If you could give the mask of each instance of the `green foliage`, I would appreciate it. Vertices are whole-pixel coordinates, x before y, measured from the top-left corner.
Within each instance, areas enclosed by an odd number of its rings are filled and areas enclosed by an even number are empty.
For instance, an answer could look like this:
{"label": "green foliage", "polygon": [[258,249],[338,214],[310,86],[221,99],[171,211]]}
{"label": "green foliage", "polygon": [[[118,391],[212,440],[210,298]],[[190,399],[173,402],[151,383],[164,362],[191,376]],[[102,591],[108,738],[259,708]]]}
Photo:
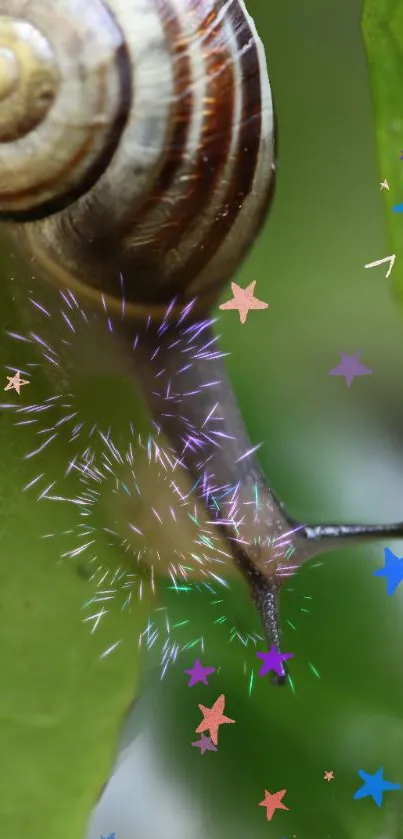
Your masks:
{"label": "green foliage", "polygon": [[[26,450],[27,437],[17,432],[7,417],[0,418],[2,470],[0,537],[0,668],[2,685],[0,704],[0,741],[2,768],[0,772],[2,829],[5,835],[30,839],[41,839],[45,835],[58,839],[71,839],[82,835],[91,808],[109,774],[120,724],[134,696],[136,687],[137,635],[136,620],[131,621],[112,605],[107,624],[92,635],[88,624],[82,624],[82,606],[92,593],[79,564],[70,560],[61,563],[58,556],[67,546],[64,538],[41,539],[51,528],[57,532],[74,524],[69,509],[54,510],[50,501],[34,501],[35,494],[20,492],[29,472],[20,459]],[[124,636],[124,642],[112,655],[100,659],[104,649]]]}
{"label": "green foliage", "polygon": [[392,276],[394,290],[399,300],[403,300],[403,214],[392,212],[392,205],[403,203],[403,162],[400,158],[403,151],[403,117],[401,105],[401,89],[403,74],[403,4],[398,0],[364,0],[362,18],[362,30],[365,46],[373,105],[373,116],[381,180],[388,180],[389,190],[382,190],[390,244],[390,253],[396,253],[396,260]]}

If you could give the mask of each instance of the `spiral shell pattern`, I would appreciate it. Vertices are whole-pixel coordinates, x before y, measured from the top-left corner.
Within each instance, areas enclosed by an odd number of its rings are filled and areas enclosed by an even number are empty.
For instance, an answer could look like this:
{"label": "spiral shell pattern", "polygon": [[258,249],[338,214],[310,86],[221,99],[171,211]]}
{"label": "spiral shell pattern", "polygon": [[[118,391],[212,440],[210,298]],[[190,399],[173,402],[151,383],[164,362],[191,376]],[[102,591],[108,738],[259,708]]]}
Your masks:
{"label": "spiral shell pattern", "polygon": [[0,0],[0,218],[18,220],[40,217],[61,209],[91,187],[108,164],[120,138],[131,100],[129,61],[122,32],[103,3],[98,0]]}
{"label": "spiral shell pattern", "polygon": [[275,132],[272,100],[263,46],[242,0],[108,0],[117,27],[125,33],[125,45],[131,63],[131,107],[114,156],[95,185],[62,212],[25,226],[23,233],[46,275],[59,284],[67,285],[82,298],[98,302],[102,293],[111,309],[120,305],[121,283],[124,278],[127,313],[137,317],[156,316],[174,296],[181,301],[197,296],[201,308],[207,310],[239,265],[259,229],[266,212],[274,183],[275,167]]}

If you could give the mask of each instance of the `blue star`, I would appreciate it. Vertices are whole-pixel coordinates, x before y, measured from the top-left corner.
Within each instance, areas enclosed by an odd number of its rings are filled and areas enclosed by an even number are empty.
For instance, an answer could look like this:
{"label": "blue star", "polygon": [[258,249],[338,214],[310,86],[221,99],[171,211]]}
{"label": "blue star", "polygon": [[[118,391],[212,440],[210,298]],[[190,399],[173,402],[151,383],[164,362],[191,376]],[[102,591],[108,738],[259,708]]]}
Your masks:
{"label": "blue star", "polygon": [[398,558],[390,549],[386,548],[384,549],[385,559],[385,566],[377,571],[372,572],[374,576],[382,576],[387,578],[387,593],[390,597],[403,579],[403,558]]}
{"label": "blue star", "polygon": [[401,785],[390,782],[383,779],[383,768],[380,768],[375,774],[371,775],[362,770],[358,771],[359,776],[365,781],[364,785],[357,790],[353,797],[355,799],[371,796],[379,808],[381,806],[383,793],[385,791],[401,789]]}
{"label": "blue star", "polygon": [[107,837],[103,837],[105,836],[101,835],[100,839],[115,839],[115,832],[114,832]]}

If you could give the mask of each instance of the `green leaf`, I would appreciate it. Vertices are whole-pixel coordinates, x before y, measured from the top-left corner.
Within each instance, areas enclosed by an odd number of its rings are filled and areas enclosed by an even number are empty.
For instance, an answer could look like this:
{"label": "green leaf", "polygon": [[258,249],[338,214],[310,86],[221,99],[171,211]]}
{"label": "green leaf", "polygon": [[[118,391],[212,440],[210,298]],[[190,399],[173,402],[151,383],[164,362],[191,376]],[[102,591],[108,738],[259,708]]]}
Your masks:
{"label": "green leaf", "polygon": [[[403,116],[401,106],[401,89],[403,74],[403,4],[398,0],[364,0],[362,18],[362,31],[366,52],[369,77],[373,102],[373,114],[379,165],[380,180],[388,180],[389,190],[383,189],[380,194],[384,204],[391,248],[390,253],[396,253],[396,259],[391,278],[393,288],[399,300],[403,301],[403,213],[394,213],[391,208],[397,204],[403,204],[403,160],[400,159],[403,152]],[[386,253],[373,256],[373,260],[390,254]]]}
{"label": "green leaf", "polygon": [[[51,517],[50,502],[37,502],[28,494],[21,493],[24,472],[20,460],[23,450],[21,437],[3,416],[1,420],[2,484],[0,550],[0,666],[1,678],[0,719],[0,748],[2,756],[1,789],[1,819],[4,835],[41,839],[45,835],[60,839],[82,836],[91,807],[109,774],[120,724],[135,695],[138,654],[137,642],[139,614],[130,618],[122,614],[117,604],[112,604],[106,622],[92,635],[89,625],[82,622],[84,601],[89,598],[89,584],[74,561],[58,562],[60,550],[66,547],[62,539],[40,539],[49,529],[50,519],[64,527],[73,525],[73,518],[66,509]],[[124,636],[124,642],[111,654],[101,659],[102,652]]]}
{"label": "green leaf", "polygon": [[[138,665],[138,635],[147,613],[147,602],[143,602],[129,615],[123,613],[118,599],[107,605],[109,613],[92,635],[92,623],[83,623],[83,617],[99,611],[100,603],[83,612],[83,605],[94,595],[94,587],[88,582],[85,565],[78,559],[60,560],[60,555],[71,547],[63,531],[76,527],[77,517],[72,505],[36,499],[40,492],[34,488],[22,493],[22,489],[39,471],[49,478],[63,474],[70,452],[57,443],[31,462],[22,459],[38,442],[28,428],[15,428],[10,412],[2,411],[0,415],[0,448],[2,455],[2,478],[0,486],[0,751],[2,756],[1,787],[1,821],[3,834],[12,837],[67,839],[82,836],[91,809],[110,772],[120,725],[136,693]],[[3,395],[22,404],[40,400],[50,392],[38,373],[18,396],[13,391]],[[1,337],[0,354],[5,381],[4,364],[18,366],[23,356],[18,344],[15,348],[3,333]],[[7,299],[2,285],[2,326],[15,330],[18,320],[17,313]],[[120,553],[101,545],[98,554],[99,562],[116,568],[122,559]],[[101,656],[115,642],[121,642],[110,655]],[[55,534],[53,538],[43,539],[50,530]]]}

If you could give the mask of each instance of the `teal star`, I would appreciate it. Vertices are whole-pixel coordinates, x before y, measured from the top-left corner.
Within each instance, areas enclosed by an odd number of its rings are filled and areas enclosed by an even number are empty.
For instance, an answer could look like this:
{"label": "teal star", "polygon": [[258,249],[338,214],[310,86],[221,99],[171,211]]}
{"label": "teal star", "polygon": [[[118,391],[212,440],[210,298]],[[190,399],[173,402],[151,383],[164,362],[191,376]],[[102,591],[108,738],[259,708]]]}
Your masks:
{"label": "teal star", "polygon": [[387,595],[392,596],[400,583],[403,579],[403,558],[397,557],[390,549],[386,548],[384,550],[385,566],[377,571],[372,572],[374,576],[384,576],[387,580]]}
{"label": "teal star", "polygon": [[396,790],[401,789],[401,785],[390,782],[383,779],[383,768],[380,768],[377,772],[372,775],[367,773],[363,770],[358,771],[359,776],[365,781],[364,785],[357,790],[353,797],[355,799],[371,796],[379,808],[381,806],[383,794],[384,791]]}

